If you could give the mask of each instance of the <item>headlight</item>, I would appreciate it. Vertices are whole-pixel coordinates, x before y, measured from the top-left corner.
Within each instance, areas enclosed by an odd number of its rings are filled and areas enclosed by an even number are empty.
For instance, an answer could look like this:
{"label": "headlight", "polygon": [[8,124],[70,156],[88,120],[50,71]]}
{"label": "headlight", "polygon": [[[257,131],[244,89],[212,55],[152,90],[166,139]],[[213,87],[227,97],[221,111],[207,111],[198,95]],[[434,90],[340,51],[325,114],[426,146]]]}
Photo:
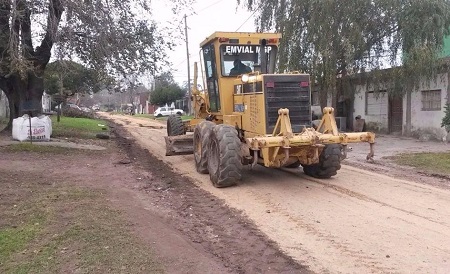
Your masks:
{"label": "headlight", "polygon": [[247,74],[243,74],[241,78],[242,82],[247,83],[249,80],[249,75]]}

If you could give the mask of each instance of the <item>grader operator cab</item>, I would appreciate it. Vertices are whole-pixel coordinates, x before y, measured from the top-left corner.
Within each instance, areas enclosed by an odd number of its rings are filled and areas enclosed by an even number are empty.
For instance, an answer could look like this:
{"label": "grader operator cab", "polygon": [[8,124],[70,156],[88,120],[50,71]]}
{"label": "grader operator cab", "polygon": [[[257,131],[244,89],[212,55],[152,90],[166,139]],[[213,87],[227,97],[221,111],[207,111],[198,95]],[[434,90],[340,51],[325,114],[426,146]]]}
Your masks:
{"label": "grader operator cab", "polygon": [[[347,144],[355,142],[368,142],[371,149],[366,159],[370,159],[374,156],[373,147],[376,136],[371,132],[353,133],[339,133],[334,116],[334,108],[324,107],[322,119],[316,130],[312,125],[310,78],[308,74],[295,73],[275,74],[276,56],[281,35],[272,33],[238,33],[216,32],[201,43],[202,63],[206,90],[200,91],[196,88],[197,68],[195,64],[193,91],[191,99],[195,117],[189,121],[182,121],[179,116],[170,116],[167,122],[166,155],[194,153],[196,170],[201,173],[209,173],[213,185],[217,187],[226,187],[234,185],[240,180],[242,171],[244,165],[254,166],[260,164],[266,167],[281,168],[281,167],[294,168],[301,166],[306,174],[318,178],[329,178],[336,175],[341,166],[339,162],[346,157]],[[185,135],[187,131],[195,133]]]}

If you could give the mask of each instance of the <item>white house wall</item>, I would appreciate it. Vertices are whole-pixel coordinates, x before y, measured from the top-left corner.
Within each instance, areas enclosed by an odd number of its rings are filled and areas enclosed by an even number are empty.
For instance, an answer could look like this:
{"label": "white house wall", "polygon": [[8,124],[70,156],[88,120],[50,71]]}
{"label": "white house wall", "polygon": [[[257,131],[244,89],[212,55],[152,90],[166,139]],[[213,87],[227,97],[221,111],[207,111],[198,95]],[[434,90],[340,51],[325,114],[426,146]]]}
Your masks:
{"label": "white house wall", "polygon": [[8,112],[7,114],[8,108],[8,102],[6,96],[3,92],[4,91],[0,90],[0,119],[9,117],[8,116]]}
{"label": "white house wall", "polygon": [[[417,92],[411,93],[411,120],[412,132],[417,131],[429,131],[429,133],[436,135],[437,139],[441,137],[440,134],[444,134],[444,129],[442,129],[440,125],[444,116],[445,105],[447,101],[447,92],[448,80],[446,74],[440,74],[436,79],[436,81],[430,81],[428,86],[424,84]],[[426,111],[422,110],[422,90],[438,90],[441,89],[441,110],[432,110]],[[406,125],[406,95],[403,101],[403,124]]]}
{"label": "white house wall", "polygon": [[[448,95],[447,91],[448,81],[447,74],[437,75],[436,81],[425,83],[411,94],[411,128],[414,135],[415,132],[418,137],[424,134],[430,135],[438,139],[445,135],[445,131],[440,126],[444,114],[444,110],[445,105],[448,101]],[[374,90],[364,85],[357,85],[354,103],[354,112],[353,117],[360,115],[367,122],[365,123],[376,127],[376,130],[387,131],[389,127],[388,112],[388,108],[385,104],[373,105],[370,106],[370,111],[373,114],[366,114],[366,92]],[[422,90],[441,90],[441,110],[427,111],[422,110]],[[403,97],[403,132],[406,127],[407,99],[406,96]],[[377,107],[379,108],[377,110],[373,109]]]}
{"label": "white house wall", "polygon": [[51,96],[44,92],[42,98],[42,110],[45,114],[45,112],[50,112],[51,110]]}
{"label": "white house wall", "polygon": [[[6,96],[3,91],[0,90],[0,118],[4,118],[9,116],[9,112],[8,114],[9,109],[8,102]],[[46,112],[50,112],[51,110],[51,96],[47,94],[44,91],[42,98],[42,109],[44,113]]]}
{"label": "white house wall", "polygon": [[384,104],[386,98],[380,99],[380,98],[375,101],[384,101],[377,105],[371,105],[369,114],[366,114],[366,92],[371,90],[367,90],[366,85],[356,85],[356,91],[354,103],[354,113],[353,117],[360,115],[362,119],[365,119],[366,124],[376,128],[377,130],[382,131],[387,131],[389,123],[388,122],[388,109],[385,103]]}

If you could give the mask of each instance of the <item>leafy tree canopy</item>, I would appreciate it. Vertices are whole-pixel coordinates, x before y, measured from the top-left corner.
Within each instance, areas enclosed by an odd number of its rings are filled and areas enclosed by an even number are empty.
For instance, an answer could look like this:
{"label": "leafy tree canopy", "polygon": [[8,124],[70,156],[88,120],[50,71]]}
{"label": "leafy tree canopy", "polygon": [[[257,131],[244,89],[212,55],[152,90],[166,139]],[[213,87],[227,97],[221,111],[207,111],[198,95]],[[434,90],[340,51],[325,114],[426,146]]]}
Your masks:
{"label": "leafy tree canopy", "polygon": [[[145,73],[153,74],[158,72],[165,63],[167,52],[172,49],[176,33],[172,34],[169,30],[161,30],[152,19],[151,0],[0,0],[0,87],[5,93],[10,103],[11,119],[21,115],[26,102],[33,102],[39,105],[44,89],[44,71],[52,56],[56,54],[57,59],[73,59],[82,64],[87,68],[96,71],[115,76]],[[190,5],[193,0],[170,0],[166,2],[167,8],[175,14],[182,8]]]}
{"label": "leafy tree canopy", "polygon": [[258,14],[256,22],[260,31],[277,31],[283,34],[280,47],[279,70],[299,70],[307,72],[325,89],[335,92],[337,76],[345,76],[367,71],[375,71],[372,83],[384,75],[379,71],[385,67],[402,65],[401,67],[390,71],[396,83],[388,91],[396,93],[404,93],[419,83],[420,75],[429,78],[435,75],[440,64],[437,60],[442,48],[444,36],[449,34],[450,24],[450,0],[376,0],[372,1],[360,0],[326,1],[322,0],[237,0],[238,4],[245,5]]}
{"label": "leafy tree canopy", "polygon": [[447,103],[445,106],[445,114],[443,118],[441,123],[441,127],[444,127],[447,132],[450,133],[450,104]]}
{"label": "leafy tree canopy", "polygon": [[92,94],[98,92],[102,89],[111,89],[115,82],[113,78],[103,74],[103,73],[86,67],[78,63],[71,61],[54,61],[56,62],[49,63],[46,69],[44,83],[45,89],[48,94],[56,94],[61,92],[66,95],[72,95],[76,93],[87,94]]}
{"label": "leafy tree canopy", "polygon": [[165,72],[156,77],[155,78],[155,85],[154,89],[150,94],[150,103],[154,105],[162,105],[169,104],[183,98],[185,95],[186,91],[179,86],[174,80],[170,72]]}

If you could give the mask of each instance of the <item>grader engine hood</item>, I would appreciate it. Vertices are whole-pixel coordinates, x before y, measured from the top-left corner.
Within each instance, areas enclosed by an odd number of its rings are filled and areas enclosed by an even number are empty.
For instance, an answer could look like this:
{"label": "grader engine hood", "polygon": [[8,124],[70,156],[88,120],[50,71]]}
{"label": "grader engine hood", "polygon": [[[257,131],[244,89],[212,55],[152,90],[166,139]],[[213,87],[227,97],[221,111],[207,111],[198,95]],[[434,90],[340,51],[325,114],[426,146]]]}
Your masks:
{"label": "grader engine hood", "polygon": [[262,75],[262,87],[264,91],[266,115],[266,133],[271,135],[279,117],[278,110],[281,108],[288,108],[293,132],[301,132],[304,127],[311,127],[311,96],[309,80],[309,75],[297,74],[275,74],[273,75]]}
{"label": "grader engine hood", "polygon": [[245,74],[239,78],[234,80],[234,111],[242,114],[242,129],[250,134],[265,135],[272,135],[279,116],[278,110],[282,109],[289,109],[293,133],[300,133],[305,127],[308,128],[312,126],[311,111],[311,96],[309,79],[309,75],[305,74]]}

